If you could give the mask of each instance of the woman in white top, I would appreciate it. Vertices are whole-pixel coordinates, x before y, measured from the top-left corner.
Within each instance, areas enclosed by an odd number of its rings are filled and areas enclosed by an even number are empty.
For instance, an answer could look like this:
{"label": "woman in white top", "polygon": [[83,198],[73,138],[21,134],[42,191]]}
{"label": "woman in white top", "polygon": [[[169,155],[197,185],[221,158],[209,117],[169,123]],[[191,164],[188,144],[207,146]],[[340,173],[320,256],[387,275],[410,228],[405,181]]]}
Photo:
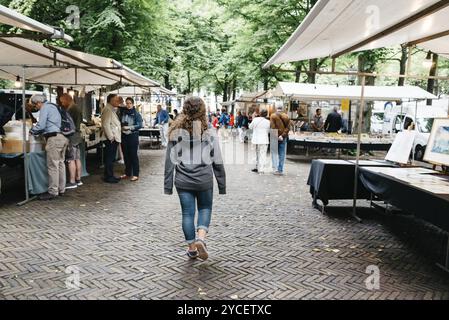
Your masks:
{"label": "woman in white top", "polygon": [[260,117],[255,118],[251,123],[249,128],[253,131],[252,138],[252,143],[255,147],[256,151],[256,162],[257,168],[251,171],[258,173],[264,173],[266,165],[267,152],[269,143],[270,122],[267,118],[268,114],[267,110],[263,110],[260,115]]}

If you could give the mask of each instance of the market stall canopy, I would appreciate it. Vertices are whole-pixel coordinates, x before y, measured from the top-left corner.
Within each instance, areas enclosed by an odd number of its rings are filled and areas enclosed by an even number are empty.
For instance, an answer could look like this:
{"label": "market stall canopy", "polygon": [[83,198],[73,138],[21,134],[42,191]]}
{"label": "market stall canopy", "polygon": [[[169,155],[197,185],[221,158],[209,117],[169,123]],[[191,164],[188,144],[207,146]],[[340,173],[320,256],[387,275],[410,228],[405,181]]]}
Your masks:
{"label": "market stall canopy", "polygon": [[[339,100],[343,99],[360,100],[361,98],[362,86],[351,86],[321,85],[286,82],[280,82],[272,94],[276,97],[287,97],[292,99],[305,100]],[[365,100],[372,101],[384,101],[407,100],[437,99],[437,97],[418,87],[410,86],[399,87],[387,86],[365,86]]]}
{"label": "market stall canopy", "polygon": [[23,66],[26,66],[26,79],[28,82],[48,85],[75,86],[87,86],[96,87],[123,84],[128,84],[141,87],[150,88],[158,88],[158,90],[170,91],[164,88],[158,83],[138,73],[116,61],[111,59],[56,46],[47,45],[31,40],[20,38],[0,38],[0,52],[2,52],[0,59],[0,78],[13,80],[22,75]]}
{"label": "market stall canopy", "polygon": [[0,24],[4,24],[23,29],[42,33],[50,35],[55,39],[63,39],[69,42],[73,42],[73,38],[71,36],[67,35],[61,30],[44,24],[19,13],[0,4]]}
{"label": "market stall canopy", "polygon": [[339,56],[346,53],[393,46],[403,44],[409,44],[416,45],[439,54],[449,57],[449,0],[341,0],[337,1],[319,0],[303,22],[289,39],[264,67],[267,68],[274,64],[320,58]]}
{"label": "market stall canopy", "polygon": [[269,99],[273,97],[273,93],[272,90],[267,90],[269,91],[262,91],[251,93],[245,93],[240,96],[237,101],[238,102],[254,102],[261,99]]}
{"label": "market stall canopy", "polygon": [[107,93],[109,94],[119,94],[125,96],[134,96],[138,95],[139,96],[146,95],[150,94],[150,91],[151,90],[138,87],[125,87],[121,88]]}

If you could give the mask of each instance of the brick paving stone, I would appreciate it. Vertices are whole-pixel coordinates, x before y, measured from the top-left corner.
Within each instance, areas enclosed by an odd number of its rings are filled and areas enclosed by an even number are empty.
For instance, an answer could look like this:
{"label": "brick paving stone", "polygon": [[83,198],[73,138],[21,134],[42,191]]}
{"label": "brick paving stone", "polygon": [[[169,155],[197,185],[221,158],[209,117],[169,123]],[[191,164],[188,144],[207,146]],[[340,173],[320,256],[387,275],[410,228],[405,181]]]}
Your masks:
{"label": "brick paving stone", "polygon": [[[421,223],[409,218],[381,216],[369,209],[369,204],[362,201],[364,224],[359,224],[338,210],[325,216],[312,208],[310,195],[306,183],[311,163],[287,160],[287,176],[258,175],[251,173],[252,164],[227,164],[228,196],[215,195],[211,230],[208,242],[211,257],[207,262],[190,261],[186,258],[178,196],[163,196],[163,169],[164,151],[141,149],[141,180],[137,183],[123,182],[117,185],[106,185],[101,182],[100,171],[93,166],[89,168],[91,175],[84,180],[84,186],[69,192],[64,198],[48,203],[34,201],[22,207],[16,207],[11,199],[0,206],[0,299],[195,299],[286,299],[449,299],[449,278],[435,266],[432,256],[415,244],[424,242],[422,238],[404,235],[404,229],[420,230]],[[368,291],[365,285],[366,268],[374,264],[379,266],[381,274],[381,288],[377,291]],[[68,267],[78,267],[81,289],[65,288]],[[420,233],[420,235],[434,234],[435,243],[443,243],[438,232]],[[351,206],[350,201],[337,201],[336,205]],[[225,154],[228,158],[234,156],[226,146]],[[436,256],[442,252],[430,252]]]}

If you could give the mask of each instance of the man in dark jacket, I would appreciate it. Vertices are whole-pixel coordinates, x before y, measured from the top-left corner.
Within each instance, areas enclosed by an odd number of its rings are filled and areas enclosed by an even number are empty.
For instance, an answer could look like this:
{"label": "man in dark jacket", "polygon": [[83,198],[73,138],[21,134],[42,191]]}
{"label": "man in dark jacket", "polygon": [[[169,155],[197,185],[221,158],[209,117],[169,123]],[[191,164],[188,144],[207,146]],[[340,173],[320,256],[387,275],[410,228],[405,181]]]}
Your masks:
{"label": "man in dark jacket", "polygon": [[333,112],[329,114],[326,120],[324,127],[326,132],[331,133],[337,133],[342,127],[343,123],[342,118],[338,111],[338,107],[334,107],[334,108]]}
{"label": "man in dark jacket", "polygon": [[0,135],[4,135],[5,133],[3,127],[5,124],[9,122],[14,114],[14,110],[10,107],[4,104],[0,103]]}

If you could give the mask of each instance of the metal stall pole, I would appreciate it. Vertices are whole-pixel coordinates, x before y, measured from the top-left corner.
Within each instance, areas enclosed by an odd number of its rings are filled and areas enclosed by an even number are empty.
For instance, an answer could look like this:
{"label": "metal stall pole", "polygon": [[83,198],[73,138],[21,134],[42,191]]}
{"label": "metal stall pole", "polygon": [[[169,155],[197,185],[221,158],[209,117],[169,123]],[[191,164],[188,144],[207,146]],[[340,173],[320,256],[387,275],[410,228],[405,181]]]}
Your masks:
{"label": "metal stall pole", "polygon": [[365,81],[366,77],[364,74],[362,77],[362,88],[360,104],[360,110],[358,122],[358,132],[357,151],[355,171],[354,188],[353,210],[352,214],[353,218],[359,222],[363,222],[357,215],[357,209],[358,187],[358,183],[359,165],[361,149],[361,140],[362,130],[363,116],[365,100]]}
{"label": "metal stall pole", "polygon": [[[417,120],[418,104],[418,100],[416,100],[415,111],[414,122],[414,126],[413,130],[418,130],[417,125],[418,127]],[[415,160],[415,152],[416,152],[414,144],[413,143],[412,152],[412,165],[414,164]]]}
{"label": "metal stall pole", "polygon": [[22,130],[23,128],[23,134],[22,139],[23,137],[22,149],[24,156],[24,168],[25,190],[25,200],[17,204],[18,206],[22,206],[35,199],[36,197],[30,198],[29,193],[29,178],[28,174],[29,164],[27,149],[27,138],[28,134],[26,124],[26,96],[25,79],[26,75],[25,66],[22,69],[22,112],[23,116],[22,117],[23,125]]}

